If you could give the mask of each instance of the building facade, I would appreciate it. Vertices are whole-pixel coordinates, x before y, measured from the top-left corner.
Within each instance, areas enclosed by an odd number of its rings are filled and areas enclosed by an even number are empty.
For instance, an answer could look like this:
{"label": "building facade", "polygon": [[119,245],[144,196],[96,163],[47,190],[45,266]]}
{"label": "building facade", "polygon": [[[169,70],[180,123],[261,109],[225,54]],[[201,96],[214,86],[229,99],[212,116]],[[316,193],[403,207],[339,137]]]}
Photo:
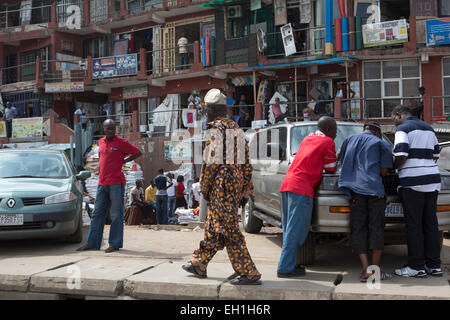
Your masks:
{"label": "building facade", "polygon": [[[4,0],[0,5],[0,87],[3,101],[8,100],[18,109],[18,118],[41,117],[50,109],[54,110],[63,124],[73,128],[75,110],[82,104],[87,115],[96,125],[96,134],[101,135],[102,106],[108,104],[121,133],[135,140],[166,138],[179,129],[188,129],[191,133],[204,122],[198,107],[207,91],[212,88],[222,88],[238,122],[240,97],[251,112],[249,120],[265,120],[274,123],[272,107],[276,97],[280,98],[283,111],[288,118],[302,120],[328,114],[357,121],[374,120],[391,125],[391,111],[397,104],[424,105],[424,119],[430,123],[445,123],[450,112],[450,48],[445,39],[450,33],[450,22],[444,18],[450,16],[450,2],[439,0],[214,0]],[[421,86],[427,89],[423,97],[418,93]]]}

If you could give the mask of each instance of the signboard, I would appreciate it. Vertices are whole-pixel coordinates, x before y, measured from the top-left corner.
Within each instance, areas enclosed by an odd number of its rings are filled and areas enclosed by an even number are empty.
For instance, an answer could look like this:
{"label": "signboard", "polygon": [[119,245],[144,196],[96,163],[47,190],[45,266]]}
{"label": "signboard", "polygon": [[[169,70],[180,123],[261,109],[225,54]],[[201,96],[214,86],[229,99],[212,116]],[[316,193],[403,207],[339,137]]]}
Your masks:
{"label": "signboard", "polygon": [[31,18],[32,4],[32,0],[24,0],[21,2],[20,13],[20,18],[21,26],[25,26],[30,24]]}
{"label": "signboard", "polygon": [[450,18],[441,19],[429,20],[426,21],[426,36],[427,46],[434,46],[450,44]]}
{"label": "signboard", "polygon": [[407,24],[406,19],[401,19],[403,20],[390,21],[372,24],[363,25],[363,38],[364,48],[389,45],[401,43],[408,42]]}
{"label": "signboard", "polygon": [[12,126],[12,138],[15,139],[38,138],[42,138],[43,134],[43,117],[37,117],[35,118],[25,118],[13,119]]}
{"label": "signboard", "polygon": [[123,97],[124,99],[137,98],[143,98],[147,97],[148,93],[148,88],[147,84],[143,84],[141,85],[137,85],[123,88]]}
{"label": "signboard", "polygon": [[92,68],[93,72],[93,79],[109,78],[125,76],[136,75],[138,71],[137,68],[137,54],[127,54],[129,55],[114,56],[116,57],[99,58],[93,59],[93,64]]}
{"label": "signboard", "polygon": [[4,138],[5,137],[7,136],[6,127],[6,122],[4,121],[0,121],[0,137]]}
{"label": "signboard", "polygon": [[192,144],[188,142],[180,141],[165,141],[164,144],[164,156],[165,160],[186,161],[190,161],[192,158]]}
{"label": "signboard", "polygon": [[72,92],[84,92],[84,82],[58,82],[54,83],[45,83],[45,92],[47,93],[51,93]]}

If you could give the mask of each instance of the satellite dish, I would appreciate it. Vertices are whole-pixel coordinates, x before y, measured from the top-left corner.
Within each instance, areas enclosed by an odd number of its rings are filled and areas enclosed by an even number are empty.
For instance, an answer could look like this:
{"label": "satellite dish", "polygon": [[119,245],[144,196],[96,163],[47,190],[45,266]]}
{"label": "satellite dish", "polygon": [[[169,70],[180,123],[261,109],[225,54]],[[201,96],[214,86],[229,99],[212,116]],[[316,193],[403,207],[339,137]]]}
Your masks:
{"label": "satellite dish", "polygon": [[265,32],[261,29],[259,29],[257,33],[257,41],[258,51],[263,54],[264,54],[265,51],[267,47],[267,45],[265,37]]}

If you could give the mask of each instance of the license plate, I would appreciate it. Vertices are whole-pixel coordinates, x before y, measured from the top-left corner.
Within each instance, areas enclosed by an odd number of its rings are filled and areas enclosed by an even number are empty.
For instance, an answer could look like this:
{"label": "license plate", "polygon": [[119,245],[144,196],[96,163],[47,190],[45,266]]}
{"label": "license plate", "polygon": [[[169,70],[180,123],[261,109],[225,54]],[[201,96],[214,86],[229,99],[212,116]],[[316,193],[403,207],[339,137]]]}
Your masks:
{"label": "license plate", "polygon": [[401,204],[397,203],[393,203],[386,206],[385,212],[385,216],[392,217],[403,217],[403,209]]}
{"label": "license plate", "polygon": [[23,214],[1,214],[0,217],[0,226],[6,226],[23,225],[24,221],[24,217]]}

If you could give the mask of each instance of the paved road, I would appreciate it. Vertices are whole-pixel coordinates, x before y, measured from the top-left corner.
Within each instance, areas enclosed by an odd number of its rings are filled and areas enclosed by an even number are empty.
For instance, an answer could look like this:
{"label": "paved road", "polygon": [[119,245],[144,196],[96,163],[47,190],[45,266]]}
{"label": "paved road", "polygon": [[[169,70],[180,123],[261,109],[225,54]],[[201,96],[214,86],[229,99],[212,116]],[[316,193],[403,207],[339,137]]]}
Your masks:
{"label": "paved road", "polygon": [[[157,230],[144,227],[127,226],[125,230],[124,249],[111,254],[100,251],[76,252],[77,245],[70,245],[56,241],[44,240],[0,242],[0,297],[11,297],[10,293],[15,292],[17,298],[41,297],[50,299],[63,298],[67,295],[78,295],[83,298],[99,297],[142,298],[267,299],[436,299],[450,299],[450,286],[447,278],[408,279],[395,277],[392,281],[382,283],[380,289],[369,290],[366,285],[358,281],[360,271],[357,257],[353,255],[346,241],[329,239],[317,246],[317,260],[315,264],[307,268],[307,274],[304,278],[296,280],[278,279],[276,275],[276,267],[281,250],[282,236],[279,228],[264,228],[260,234],[246,234],[247,243],[253,259],[263,275],[263,285],[258,287],[237,288],[228,284],[227,277],[233,274],[225,249],[217,254],[212,261],[208,270],[208,279],[198,279],[190,276],[181,269],[181,265],[187,261],[203,236],[203,230],[195,231],[185,228],[177,228],[183,230]],[[388,272],[405,263],[406,246],[387,246],[383,261],[383,269]],[[80,273],[81,283],[80,287],[68,287],[67,280],[74,275],[74,265]],[[442,252],[442,258],[447,267],[450,267],[450,240],[446,239]],[[340,284],[334,285],[340,274],[343,280]],[[104,236],[107,240],[109,230],[106,226]],[[103,248],[108,247],[105,239]],[[85,227],[85,239],[87,235],[87,227]]]}

